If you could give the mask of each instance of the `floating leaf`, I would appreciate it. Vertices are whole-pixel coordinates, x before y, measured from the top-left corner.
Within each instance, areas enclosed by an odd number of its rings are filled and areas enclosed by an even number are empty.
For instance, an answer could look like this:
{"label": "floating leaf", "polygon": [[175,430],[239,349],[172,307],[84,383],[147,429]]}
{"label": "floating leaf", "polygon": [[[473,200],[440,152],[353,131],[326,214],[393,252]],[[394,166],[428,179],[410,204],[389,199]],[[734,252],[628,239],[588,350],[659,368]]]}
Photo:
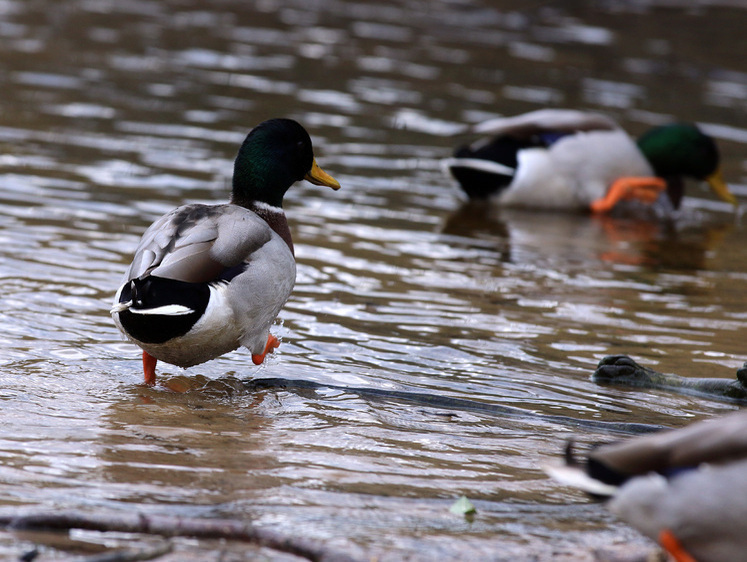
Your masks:
{"label": "floating leaf", "polygon": [[470,500],[466,496],[462,496],[450,506],[450,511],[457,515],[470,515],[476,513],[476,509]]}

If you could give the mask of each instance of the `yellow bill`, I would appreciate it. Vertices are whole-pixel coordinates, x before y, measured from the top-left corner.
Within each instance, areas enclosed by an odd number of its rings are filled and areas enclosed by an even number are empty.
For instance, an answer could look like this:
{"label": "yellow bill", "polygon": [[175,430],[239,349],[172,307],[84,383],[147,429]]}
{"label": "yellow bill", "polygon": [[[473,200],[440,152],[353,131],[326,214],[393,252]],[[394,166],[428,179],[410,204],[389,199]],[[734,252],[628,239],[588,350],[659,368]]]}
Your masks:
{"label": "yellow bill", "polygon": [[314,158],[311,169],[305,176],[304,179],[315,185],[321,185],[330,187],[335,190],[339,189],[341,187],[339,182],[320,168]]}
{"label": "yellow bill", "polygon": [[707,177],[706,180],[715,194],[721,199],[736,206],[737,204],[737,199],[730,191],[724,180],[720,169],[717,169],[714,173]]}

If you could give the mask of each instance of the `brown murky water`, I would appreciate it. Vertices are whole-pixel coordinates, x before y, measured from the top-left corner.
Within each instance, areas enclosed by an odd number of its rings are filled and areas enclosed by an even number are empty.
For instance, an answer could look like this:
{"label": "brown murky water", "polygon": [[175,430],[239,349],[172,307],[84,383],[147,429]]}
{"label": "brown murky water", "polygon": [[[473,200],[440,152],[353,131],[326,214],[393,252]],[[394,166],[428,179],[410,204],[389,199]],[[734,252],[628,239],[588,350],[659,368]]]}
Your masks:
{"label": "brown murky water", "polygon": [[[695,185],[676,224],[472,209],[439,166],[455,142],[438,134],[450,125],[549,106],[588,108],[609,112],[635,134],[674,116],[699,122],[722,146],[725,174],[738,196],[747,197],[747,9],[732,1],[695,9],[673,2],[447,2],[126,0],[112,1],[0,0],[0,340],[0,510],[51,509],[237,518],[296,536],[315,538],[362,558],[432,560],[585,559],[594,547],[649,543],[580,494],[548,481],[538,464],[559,454],[565,438],[575,434],[582,444],[615,437],[601,427],[582,429],[533,417],[504,416],[489,407],[508,406],[595,421],[632,421],[676,426],[733,410],[738,405],[678,394],[595,386],[588,378],[601,356],[627,352],[646,364],[687,376],[732,377],[747,355],[747,247],[744,220]],[[286,199],[298,257],[298,283],[276,329],[282,347],[259,369],[240,351],[187,371],[163,365],[164,379],[186,378],[195,389],[183,395],[142,387],[138,349],[121,341],[108,314],[112,295],[143,229],[160,214],[185,201],[224,201],[237,146],[253,124],[271,116],[293,116],[310,129],[319,162],[344,184],[338,193],[299,184]],[[35,537],[0,532],[0,556],[13,560],[39,542],[43,559],[66,559],[71,554],[144,539],[80,533],[63,546]],[[182,540],[171,559],[291,559],[234,545]],[[470,523],[447,509],[462,493],[474,501],[479,513]],[[247,387],[245,381],[275,377],[318,385]],[[437,397],[436,403],[404,401],[398,391]],[[464,408],[448,399],[472,400],[488,408]]]}

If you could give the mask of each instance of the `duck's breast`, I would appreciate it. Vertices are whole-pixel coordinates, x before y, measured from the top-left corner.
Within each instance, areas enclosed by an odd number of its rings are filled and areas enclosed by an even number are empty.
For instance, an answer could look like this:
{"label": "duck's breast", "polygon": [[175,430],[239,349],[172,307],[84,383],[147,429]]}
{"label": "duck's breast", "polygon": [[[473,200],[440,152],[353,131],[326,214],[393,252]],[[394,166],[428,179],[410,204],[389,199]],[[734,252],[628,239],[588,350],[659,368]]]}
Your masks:
{"label": "duck's breast", "polygon": [[563,137],[548,148],[532,148],[519,151],[517,172],[509,188],[499,196],[500,204],[552,209],[588,209],[591,202],[604,196],[608,188],[616,179],[626,176],[652,176],[653,171],[633,140],[622,130],[583,132]]}
{"label": "duck's breast", "polygon": [[241,344],[255,354],[262,353],[271,326],[290,295],[295,284],[296,268],[295,260],[286,243],[273,231],[272,239],[252,254],[244,271],[233,279],[227,288],[227,298],[238,324]]}

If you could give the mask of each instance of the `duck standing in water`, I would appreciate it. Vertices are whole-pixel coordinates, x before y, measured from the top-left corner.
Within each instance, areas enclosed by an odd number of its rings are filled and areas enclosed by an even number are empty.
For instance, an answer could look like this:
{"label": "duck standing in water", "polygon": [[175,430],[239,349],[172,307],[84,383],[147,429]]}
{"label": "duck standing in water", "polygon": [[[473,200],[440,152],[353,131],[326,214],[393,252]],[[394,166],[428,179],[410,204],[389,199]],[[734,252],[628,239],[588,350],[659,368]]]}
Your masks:
{"label": "duck standing in water", "polygon": [[720,418],[698,422],[684,428],[633,438],[616,443],[600,445],[593,449],[581,460],[575,458],[569,446],[566,452],[566,465],[545,465],[546,472],[560,482],[582,489],[598,497],[611,497],[609,509],[632,526],[659,543],[679,562],[716,562],[744,560],[747,552],[747,429],[747,411],[739,411]]}
{"label": "duck standing in water", "polygon": [[268,331],[294,287],[296,271],[292,239],[282,204],[285,193],[295,181],[304,180],[338,190],[341,185],[316,164],[309,135],[301,125],[290,119],[273,119],[261,123],[248,134],[235,159],[231,201],[227,204],[212,205],[192,204],[177,208],[156,221],[145,231],[111,309],[115,324],[126,337],[143,349],[144,384],[155,385],[157,359],[182,367],[197,365],[243,346],[251,352],[253,363],[258,364],[280,344]]}
{"label": "duck standing in water", "polygon": [[714,140],[691,124],[680,123],[653,128],[635,142],[613,120],[601,114],[571,110],[548,109],[535,111],[513,117],[492,119],[459,132],[484,135],[481,139],[457,149],[446,165],[471,199],[492,199],[505,206],[561,210],[589,210],[600,213],[610,212],[620,201],[637,200],[649,204],[662,199],[670,211],[678,209],[684,192],[684,177],[707,181],[719,198],[736,205],[736,199],[722,179],[719,167],[719,152]]}

